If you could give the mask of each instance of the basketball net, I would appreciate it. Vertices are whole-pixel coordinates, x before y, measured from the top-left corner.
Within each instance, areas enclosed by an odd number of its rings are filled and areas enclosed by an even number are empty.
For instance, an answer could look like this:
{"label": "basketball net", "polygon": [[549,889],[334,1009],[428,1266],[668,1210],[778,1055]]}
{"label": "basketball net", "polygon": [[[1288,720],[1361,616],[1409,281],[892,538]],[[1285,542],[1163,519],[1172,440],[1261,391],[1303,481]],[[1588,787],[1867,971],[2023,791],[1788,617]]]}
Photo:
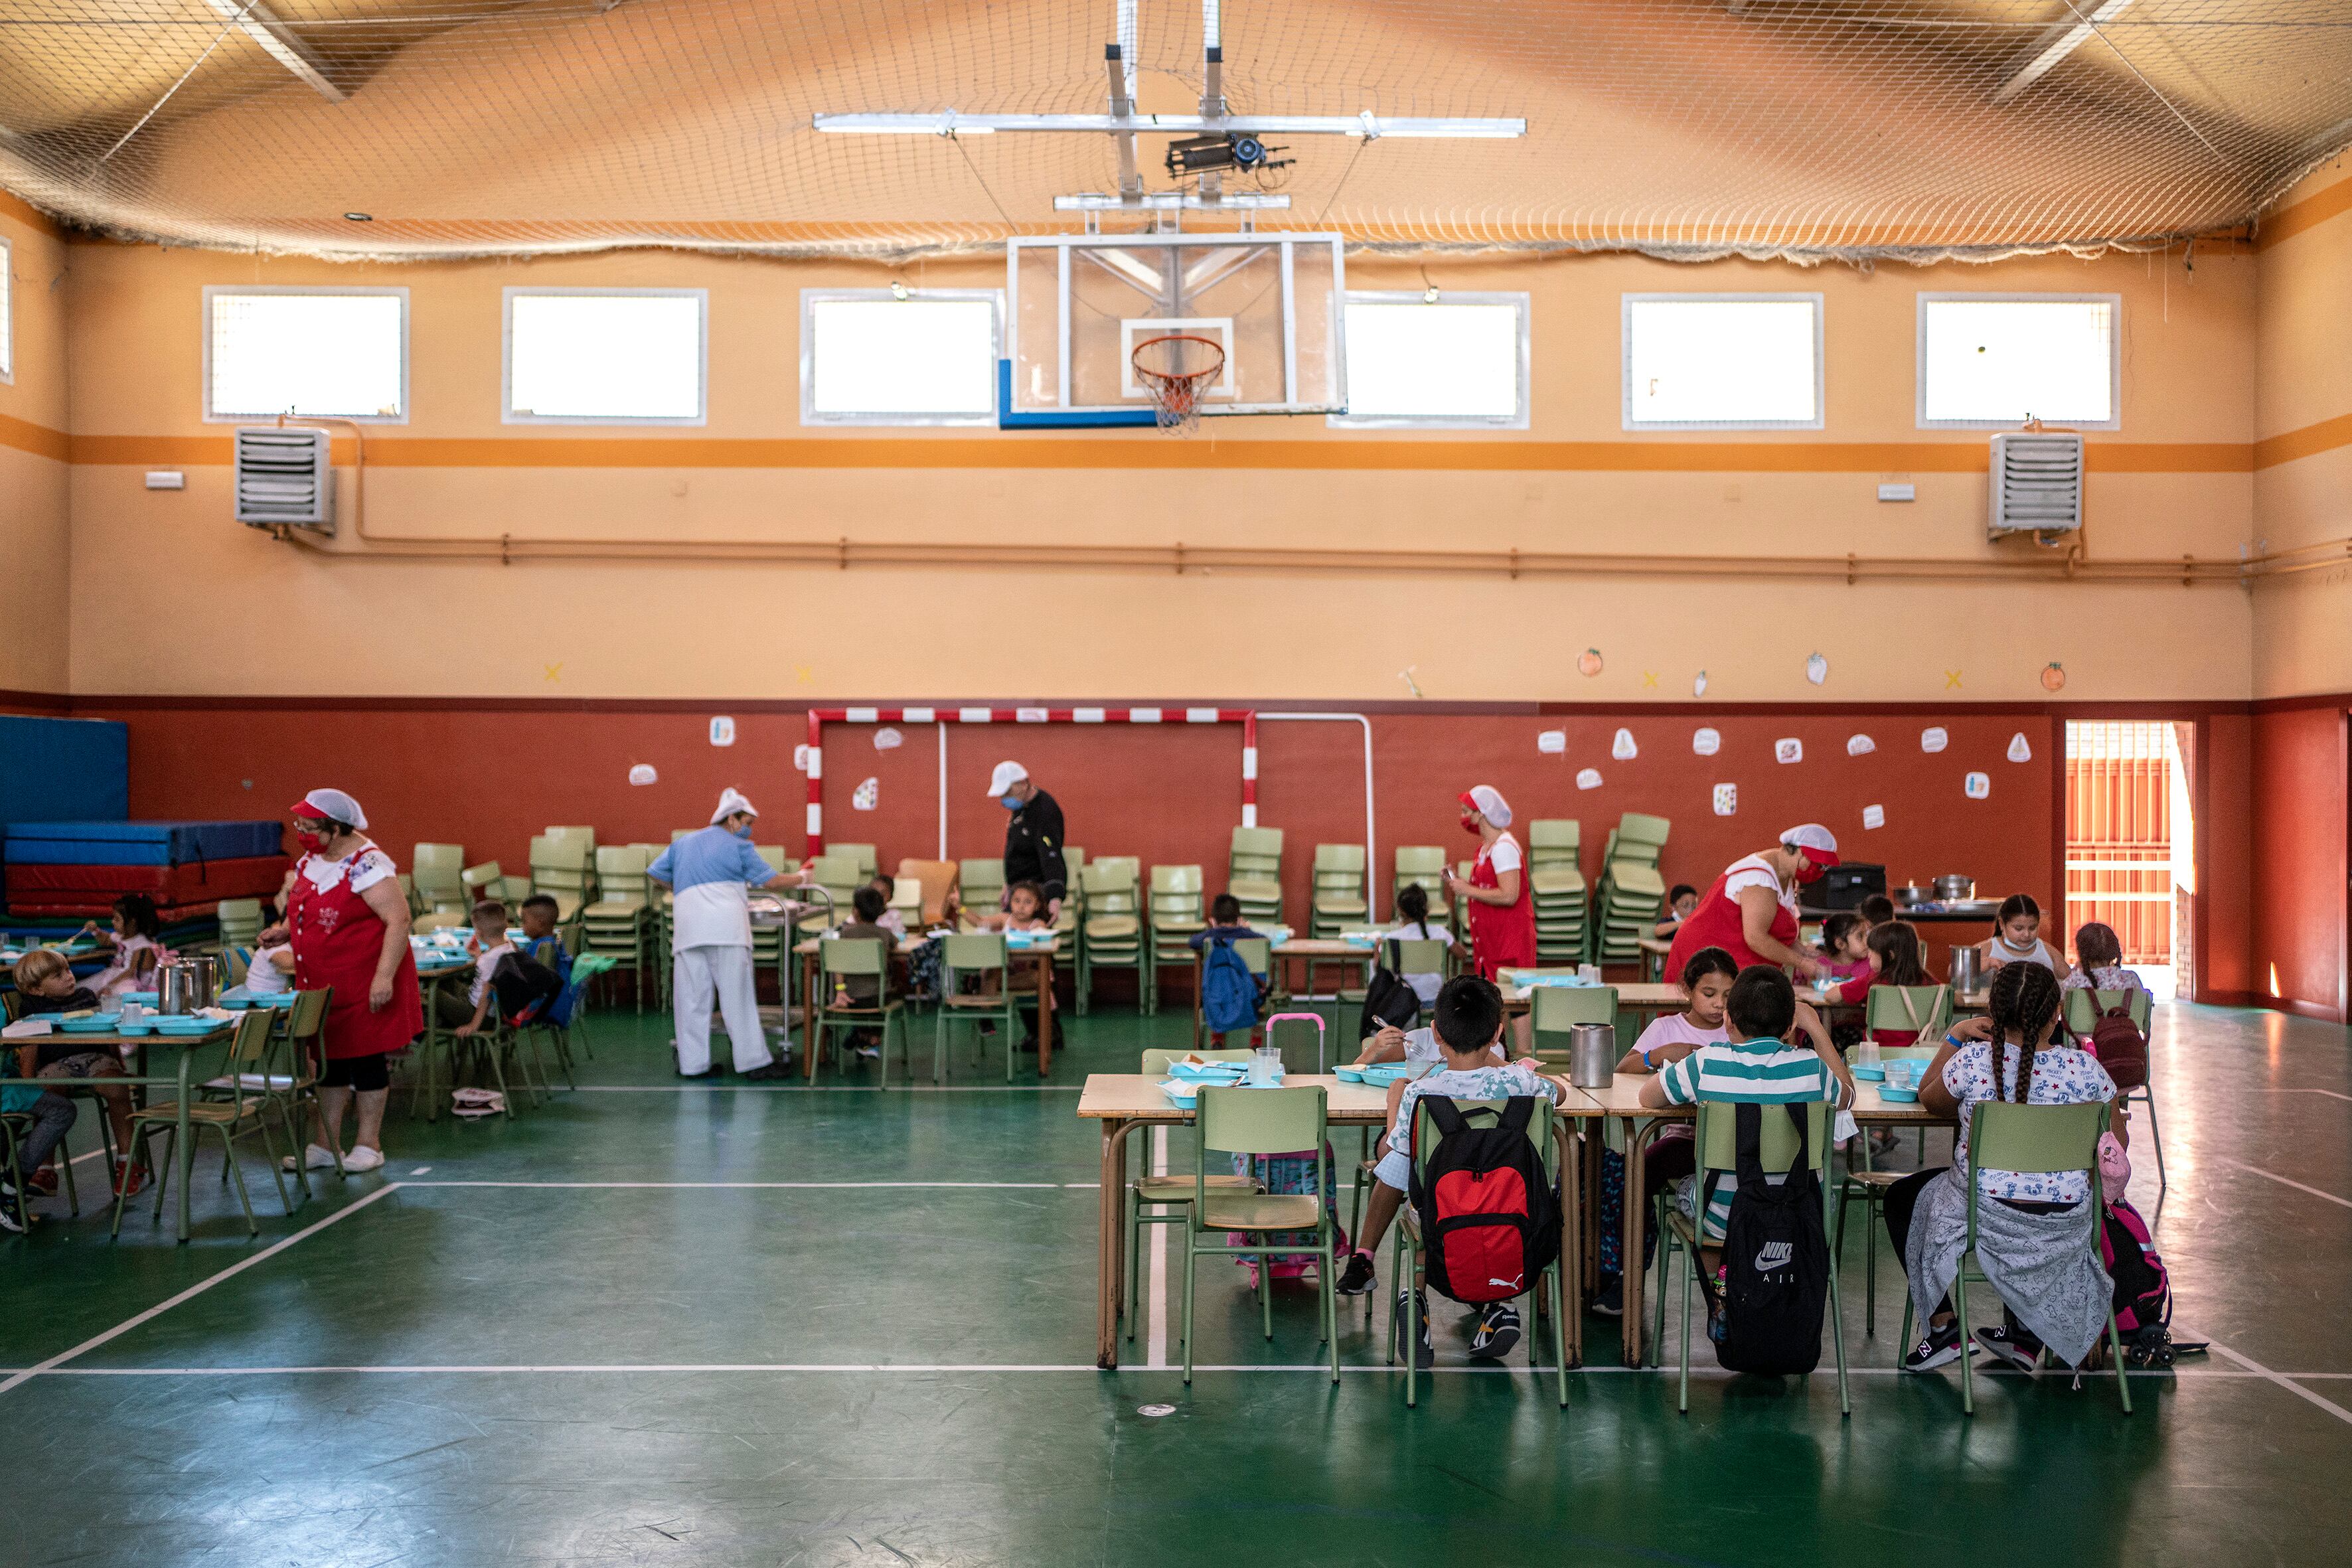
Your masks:
{"label": "basketball net", "polygon": [[1138,343],[1131,355],[1133,370],[1153,402],[1158,427],[1164,431],[1189,432],[1197,427],[1201,415],[1200,399],[1224,369],[1226,359],[1223,346],[1214,339],[1191,334],[1165,334]]}

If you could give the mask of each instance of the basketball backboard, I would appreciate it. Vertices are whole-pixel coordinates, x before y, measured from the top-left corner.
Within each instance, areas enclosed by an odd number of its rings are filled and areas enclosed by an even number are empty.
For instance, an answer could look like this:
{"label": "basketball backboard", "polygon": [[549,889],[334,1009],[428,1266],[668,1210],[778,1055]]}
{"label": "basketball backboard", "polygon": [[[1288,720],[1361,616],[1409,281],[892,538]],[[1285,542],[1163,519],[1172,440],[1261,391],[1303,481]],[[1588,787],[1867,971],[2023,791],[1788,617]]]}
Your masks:
{"label": "basketball backboard", "polygon": [[1137,345],[1171,333],[1210,339],[1224,351],[1224,367],[1200,395],[1202,416],[1343,412],[1346,384],[1341,323],[1345,281],[1341,237],[1331,233],[1162,234],[1016,237],[1008,244],[1007,320],[1001,421],[1006,427],[1150,424],[1155,418],[1148,389],[1134,369]]}

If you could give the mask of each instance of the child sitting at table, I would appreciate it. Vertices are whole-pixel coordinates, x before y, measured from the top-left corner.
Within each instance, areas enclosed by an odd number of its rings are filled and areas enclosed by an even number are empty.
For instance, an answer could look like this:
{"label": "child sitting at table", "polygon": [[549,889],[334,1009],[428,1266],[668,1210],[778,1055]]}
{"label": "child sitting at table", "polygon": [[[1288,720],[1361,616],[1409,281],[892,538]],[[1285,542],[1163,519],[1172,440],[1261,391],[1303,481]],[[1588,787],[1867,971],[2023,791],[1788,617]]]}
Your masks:
{"label": "child sitting at table", "polygon": [[1829,982],[1842,982],[1870,973],[1871,970],[1866,943],[1871,928],[1858,911],[1842,910],[1828,914],[1822,922],[1820,950],[1822,960],[1820,980],[1825,987]]}
{"label": "child sitting at table", "polygon": [[259,943],[250,953],[242,984],[247,994],[255,996],[279,994],[289,990],[295,963],[289,942],[281,941],[275,943]]}
{"label": "child sitting at table", "polygon": [[[1726,998],[1727,1040],[1701,1045],[1641,1085],[1639,1103],[1652,1109],[1709,1103],[1799,1104],[1822,1100],[1844,1108],[1853,1102],[1853,1079],[1813,1009],[1797,1001],[1788,975],[1775,966],[1758,964],[1741,970]],[[1710,1170],[1696,1184],[1691,1204],[1699,1219],[1701,1280],[1706,1288],[1710,1339],[1718,1333],[1720,1246],[1737,1180],[1730,1172]],[[1645,1157],[1640,1201],[1645,1203],[1668,1182],[1696,1174],[1695,1138],[1654,1144]],[[1795,1045],[1790,1037],[1801,1032],[1810,1044]],[[1786,1175],[1766,1175],[1777,1186]]]}
{"label": "child sitting at table", "polygon": [[[1433,1029],[1443,1066],[1423,1077],[1390,1085],[1386,1128],[1362,1230],[1334,1288],[1339,1295],[1360,1295],[1371,1289],[1376,1279],[1375,1253],[1406,1198],[1412,1169],[1411,1143],[1414,1101],[1426,1093],[1459,1100],[1490,1100],[1538,1095],[1557,1104],[1567,1089],[1566,1079],[1543,1074],[1532,1058],[1507,1064],[1496,1059],[1507,1021],[1501,994],[1492,982],[1475,975],[1459,975],[1444,984],[1435,1004]],[[1468,1353],[1488,1361],[1505,1355],[1521,1337],[1520,1315],[1509,1302],[1496,1302],[1479,1309],[1479,1325]],[[1413,1352],[1420,1366],[1434,1362],[1424,1298],[1419,1316],[1423,1332]],[[1397,1310],[1403,1315],[1410,1281],[1401,1281]]]}
{"label": "child sitting at table", "polygon": [[1988,976],[2008,963],[2021,962],[2031,963],[2048,969],[2054,980],[2066,967],[2060,957],[2038,934],[2042,916],[2037,901],[2021,891],[2010,896],[1998,907],[1994,934],[1977,945]]}
{"label": "child sitting at table", "polygon": [[[15,1142],[15,1170],[0,1169],[0,1232],[22,1235],[26,1227],[18,1215],[19,1197],[16,1173],[21,1171],[31,1195],[53,1195],[58,1180],[48,1160],[76,1118],[76,1109],[66,1096],[31,1085],[10,1084],[0,1087],[0,1115],[26,1118],[30,1124],[19,1131]],[[20,1048],[18,1063],[10,1070],[26,1077],[25,1061],[33,1052]]]}
{"label": "child sitting at table", "polygon": [[1688,919],[1697,907],[1699,900],[1698,890],[1687,884],[1676,884],[1670,889],[1665,913],[1654,924],[1653,934],[1656,939],[1671,941],[1677,933],[1683,922]]}
{"label": "child sitting at table", "polygon": [[[852,899],[854,919],[838,926],[829,940],[872,941],[881,943],[886,970],[895,949],[896,939],[881,921],[888,911],[887,896],[871,883],[856,888]],[[881,995],[881,976],[841,975],[833,978],[843,1004],[859,1008],[877,1005]],[[873,1030],[862,1028],[853,1031],[848,1042],[859,1057],[875,1058],[880,1055],[880,1038]]]}
{"label": "child sitting at table", "polygon": [[[1917,930],[1907,921],[1895,921],[1872,928],[1865,942],[1866,969],[1827,993],[1830,1005],[1865,1006],[1869,991],[1875,986],[1924,987],[1937,984],[1925,969]],[[1873,1032],[1879,1047],[1906,1047],[1917,1044],[1918,1027],[1881,1027]]]}
{"label": "child sitting at table", "polygon": [[1012,884],[1004,890],[1005,908],[1000,911],[992,911],[974,916],[980,929],[984,931],[1034,931],[1051,930],[1052,922],[1046,916],[1047,902],[1041,886],[1033,880],[1024,879]]}
{"label": "child sitting at table", "polygon": [[1896,917],[1896,910],[1893,900],[1884,893],[1867,895],[1857,907],[1857,912],[1867,926],[1873,929],[1894,921]]}
{"label": "child sitting at table", "polygon": [[91,940],[100,951],[114,953],[113,963],[89,981],[89,989],[103,1001],[128,992],[152,989],[158,963],[162,957],[160,917],[152,900],[143,894],[129,893],[113,900],[110,931],[102,931],[93,922],[86,922],[79,934]]}
{"label": "child sitting at table", "polygon": [[533,893],[519,905],[520,933],[515,943],[520,952],[556,973],[562,973],[563,944],[556,932],[562,907],[551,894]]}
{"label": "child sitting at table", "polygon": [[445,989],[436,989],[433,997],[437,1022],[459,1037],[468,1037],[479,1030],[486,1020],[494,980],[500,966],[518,951],[508,934],[508,914],[502,902],[487,899],[475,904],[470,913],[475,952],[473,975],[463,999]]}
{"label": "child sitting at table", "polygon": [[2099,991],[2126,991],[2148,989],[2135,972],[2123,964],[2120,939],[2111,927],[2102,922],[2087,922],[2077,930],[2074,942],[2076,958],[2074,968],[2061,980],[2061,991],[2089,989]]}
{"label": "child sitting at table", "polygon": [[[57,950],[42,948],[27,952],[15,963],[13,973],[23,1016],[77,1013],[96,1008],[99,1000],[89,988],[77,984],[69,961]],[[57,1032],[16,1047],[16,1076],[63,1079],[118,1078],[127,1076],[121,1050],[110,1045],[94,1048],[77,1037]],[[100,1098],[108,1115],[118,1157],[114,1188],[129,1196],[141,1191],[146,1173],[143,1166],[130,1164],[124,1157],[132,1147],[130,1128],[131,1098],[126,1087],[104,1085],[82,1090]]]}
{"label": "child sitting at table", "polygon": [[[1444,942],[1458,954],[1462,948],[1450,931],[1431,927],[1428,921],[1428,893],[1420,883],[1412,883],[1398,890],[1395,900],[1398,922],[1384,934],[1387,939],[1404,941],[1435,941]],[[1399,972],[1399,976],[1418,998],[1423,1010],[1432,1005],[1446,977],[1442,970]]]}
{"label": "child sitting at table", "polygon": [[877,871],[866,885],[880,895],[884,901],[883,912],[874,922],[888,933],[894,942],[904,940],[908,934],[903,915],[888,905],[895,893],[897,881],[891,876]]}
{"label": "child sitting at table", "polygon": [[[1235,896],[1226,893],[1218,895],[1210,902],[1210,924],[1188,938],[1190,949],[1203,955],[1202,973],[1203,1016],[1213,1048],[1223,1048],[1226,1032],[1244,1026],[1240,1011],[1222,1019],[1213,1005],[1211,967],[1223,962],[1210,949],[1229,949],[1235,940],[1265,940],[1243,921],[1241,906]],[[1263,1038],[1255,1024],[1259,1005],[1270,989],[1270,974],[1251,976],[1252,993],[1247,1008],[1251,1047],[1257,1047]]]}

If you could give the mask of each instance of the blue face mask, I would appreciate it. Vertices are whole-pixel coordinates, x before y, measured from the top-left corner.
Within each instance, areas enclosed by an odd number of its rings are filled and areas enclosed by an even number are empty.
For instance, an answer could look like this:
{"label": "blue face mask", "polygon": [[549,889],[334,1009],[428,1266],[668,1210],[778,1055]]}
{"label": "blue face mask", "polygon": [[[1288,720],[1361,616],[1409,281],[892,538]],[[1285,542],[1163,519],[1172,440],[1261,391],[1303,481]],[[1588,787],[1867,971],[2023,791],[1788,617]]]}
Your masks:
{"label": "blue face mask", "polygon": [[751,838],[755,823],[747,823],[740,827],[731,830],[736,837],[747,840]]}
{"label": "blue face mask", "polygon": [[1018,795],[1009,793],[1000,797],[1000,804],[1009,811],[1019,811],[1024,803]]}

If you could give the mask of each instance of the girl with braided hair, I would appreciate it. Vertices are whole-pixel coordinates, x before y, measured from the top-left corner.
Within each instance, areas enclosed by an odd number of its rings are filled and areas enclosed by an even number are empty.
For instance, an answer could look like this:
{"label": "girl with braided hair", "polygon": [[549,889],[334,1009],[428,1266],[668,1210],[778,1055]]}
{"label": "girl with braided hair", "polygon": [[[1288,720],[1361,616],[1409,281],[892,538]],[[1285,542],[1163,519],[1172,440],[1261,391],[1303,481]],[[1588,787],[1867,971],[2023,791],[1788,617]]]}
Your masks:
{"label": "girl with braided hair", "polygon": [[[2098,1201],[2086,1174],[1970,1170],[1967,1130],[1979,1102],[2051,1105],[2116,1100],[2116,1087],[2095,1058],[2068,1040],[2060,1026],[2061,994],[2055,974],[2039,963],[2011,963],[1996,971],[1989,992],[1990,1017],[1964,1022],[1948,1034],[1920,1087],[1922,1107],[1958,1120],[1952,1168],[1916,1173],[1889,1188],[1884,1208],[1909,1283],[1922,1334],[1903,1363],[1906,1371],[1925,1372],[1981,1349],[2017,1367],[2030,1371],[2045,1345],[2068,1365],[2079,1365],[2105,1328],[2112,1287],[2095,1248],[2085,1245],[2085,1204]],[[1979,1194],[1977,1259],[2008,1310],[2004,1327],[1980,1329],[1967,1345],[1947,1294],[1967,1243],[1968,1184],[1973,1179]],[[2112,1130],[2121,1141],[2127,1131],[2119,1119]]]}

